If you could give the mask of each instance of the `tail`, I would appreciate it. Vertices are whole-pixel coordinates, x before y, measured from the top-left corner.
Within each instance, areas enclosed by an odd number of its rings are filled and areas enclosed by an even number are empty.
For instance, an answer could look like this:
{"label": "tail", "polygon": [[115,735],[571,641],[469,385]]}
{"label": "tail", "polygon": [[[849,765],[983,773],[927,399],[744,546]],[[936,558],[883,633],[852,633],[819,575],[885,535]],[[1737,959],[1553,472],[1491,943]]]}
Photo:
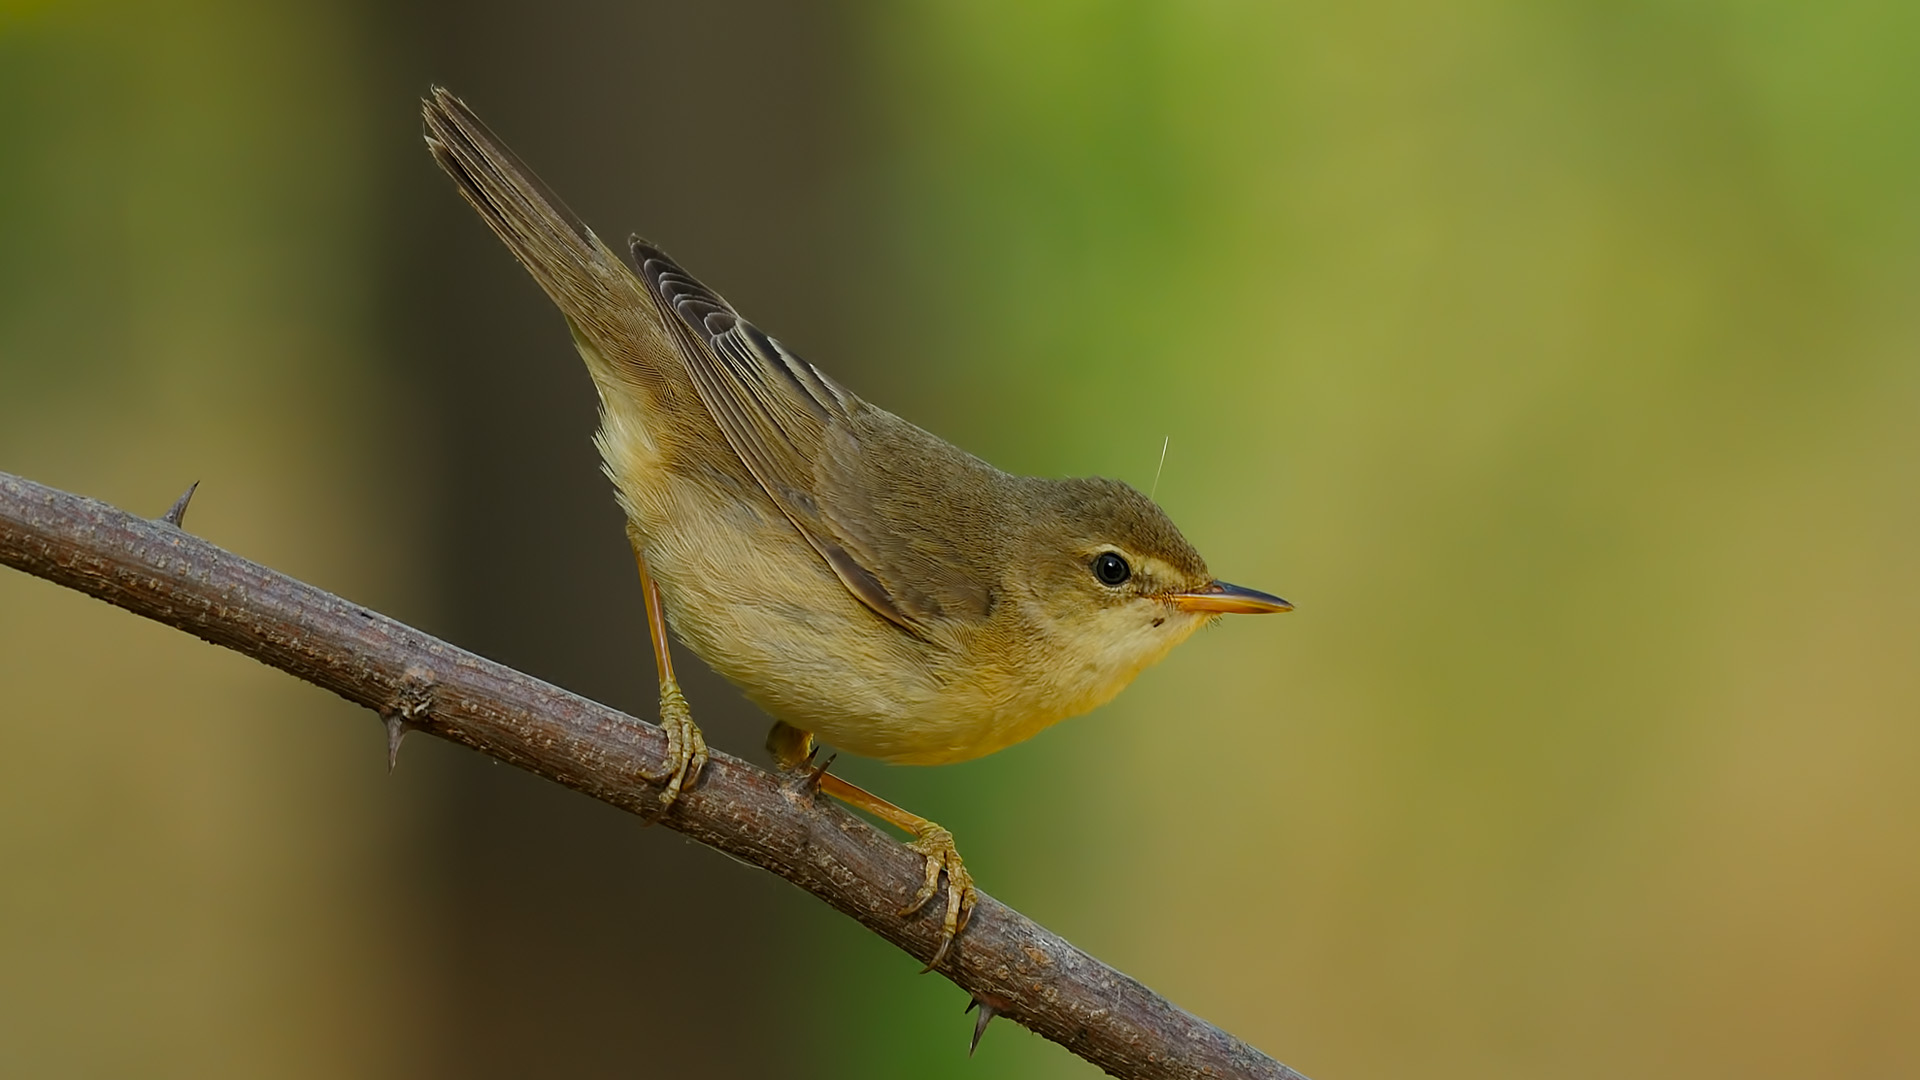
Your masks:
{"label": "tail", "polygon": [[658,300],[570,209],[459,99],[443,88],[433,87],[423,105],[425,136],[430,152],[467,200],[565,315],[608,408],[619,408],[628,392],[639,391],[644,400],[633,402],[645,413],[657,412],[688,378]]}

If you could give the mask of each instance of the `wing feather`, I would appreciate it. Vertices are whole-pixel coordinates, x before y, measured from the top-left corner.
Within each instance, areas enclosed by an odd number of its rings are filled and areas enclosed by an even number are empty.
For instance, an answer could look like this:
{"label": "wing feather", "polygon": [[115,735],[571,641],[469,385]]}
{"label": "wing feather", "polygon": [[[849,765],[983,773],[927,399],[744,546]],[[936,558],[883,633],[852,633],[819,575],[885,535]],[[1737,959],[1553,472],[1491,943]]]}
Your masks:
{"label": "wing feather", "polygon": [[925,634],[933,617],[948,613],[913,583],[914,567],[888,564],[884,551],[870,541],[874,523],[864,520],[863,507],[821,498],[821,491],[859,490],[859,484],[834,483],[860,464],[856,415],[870,407],[747,320],[656,247],[636,238],[631,247],[640,276],[680,320],[677,328],[698,395],[738,456],[769,496],[857,599],[883,618],[911,632]]}

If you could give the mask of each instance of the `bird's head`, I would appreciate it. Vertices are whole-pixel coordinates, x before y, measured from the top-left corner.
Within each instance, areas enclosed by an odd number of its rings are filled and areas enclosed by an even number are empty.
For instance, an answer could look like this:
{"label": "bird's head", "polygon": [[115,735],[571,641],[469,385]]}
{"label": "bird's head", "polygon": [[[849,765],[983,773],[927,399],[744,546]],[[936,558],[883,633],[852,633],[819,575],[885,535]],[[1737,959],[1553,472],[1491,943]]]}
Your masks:
{"label": "bird's head", "polygon": [[1083,710],[1106,700],[1191,634],[1220,615],[1283,612],[1292,608],[1284,599],[1213,579],[1204,561],[1155,502],[1125,483],[1099,478],[1035,481],[1024,562],[1033,569],[1029,597],[1046,632],[1047,663],[1059,678],[1084,687]]}

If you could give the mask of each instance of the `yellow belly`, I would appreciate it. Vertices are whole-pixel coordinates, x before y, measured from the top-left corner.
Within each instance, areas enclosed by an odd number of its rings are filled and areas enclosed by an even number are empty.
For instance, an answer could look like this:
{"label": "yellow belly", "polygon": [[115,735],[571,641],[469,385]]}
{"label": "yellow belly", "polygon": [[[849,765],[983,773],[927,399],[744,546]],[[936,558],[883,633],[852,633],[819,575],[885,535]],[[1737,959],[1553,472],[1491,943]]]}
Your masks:
{"label": "yellow belly", "polygon": [[685,476],[663,466],[658,451],[635,422],[604,416],[601,447],[675,632],[693,652],[771,715],[846,752],[896,763],[945,765],[996,752],[1109,699],[1187,634],[1160,630],[1149,649],[1081,656],[1074,641],[1051,642],[1015,601],[1003,605],[993,626],[958,627],[939,644],[911,636],[860,603],[777,508],[742,477]]}

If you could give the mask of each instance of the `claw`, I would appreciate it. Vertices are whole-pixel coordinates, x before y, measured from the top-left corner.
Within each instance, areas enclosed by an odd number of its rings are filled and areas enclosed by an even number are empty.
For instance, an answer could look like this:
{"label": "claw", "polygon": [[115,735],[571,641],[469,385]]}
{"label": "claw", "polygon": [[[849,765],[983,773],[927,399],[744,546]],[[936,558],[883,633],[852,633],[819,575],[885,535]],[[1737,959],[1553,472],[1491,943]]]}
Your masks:
{"label": "claw", "polygon": [[926,876],[921,888],[912,901],[898,913],[903,916],[911,915],[926,905],[937,894],[940,872],[945,871],[948,883],[943,923],[943,937],[939,948],[921,973],[931,972],[946,959],[956,936],[968,920],[977,901],[977,891],[954,846],[952,834],[944,828],[932,826],[907,846],[926,857]]}
{"label": "claw", "polygon": [[676,683],[668,681],[661,686],[661,725],[665,730],[668,742],[664,768],[658,774],[640,768],[640,775],[651,782],[666,784],[659,808],[646,819],[650,823],[658,820],[670,810],[682,792],[694,784],[709,759],[708,749],[702,734],[692,720],[689,708]]}

